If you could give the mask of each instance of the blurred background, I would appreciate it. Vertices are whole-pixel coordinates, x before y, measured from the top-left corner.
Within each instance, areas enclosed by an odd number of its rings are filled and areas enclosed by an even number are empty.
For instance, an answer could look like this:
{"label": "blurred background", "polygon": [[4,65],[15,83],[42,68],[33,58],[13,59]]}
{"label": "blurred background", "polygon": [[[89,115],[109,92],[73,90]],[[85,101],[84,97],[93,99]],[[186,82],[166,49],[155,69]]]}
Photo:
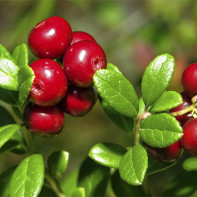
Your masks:
{"label": "blurred background", "polygon": [[[16,45],[27,42],[28,35],[34,25],[46,18],[52,16],[59,16],[65,18],[70,24],[73,31],[85,31],[91,34],[103,48],[105,50],[108,61],[119,67],[122,72],[133,85],[140,96],[140,84],[143,72],[151,60],[157,55],[164,53],[169,53],[175,57],[176,71],[172,82],[169,89],[181,92],[182,88],[180,83],[181,75],[185,67],[191,63],[197,61],[197,0],[95,0],[10,0],[0,0],[0,41],[10,52],[14,49]],[[66,116],[65,127],[61,134],[54,138],[46,138],[36,137],[36,145],[37,151],[43,153],[45,160],[50,153],[56,150],[64,149],[70,153],[69,171],[78,166],[88,153],[90,147],[99,142],[111,142],[126,146],[130,145],[131,141],[130,137],[113,124],[105,114],[98,101],[94,108],[85,117],[75,118]],[[12,153],[5,153],[0,156],[0,172],[9,166],[16,164],[22,159],[22,156],[18,156]],[[30,63],[37,59],[29,52]]]}

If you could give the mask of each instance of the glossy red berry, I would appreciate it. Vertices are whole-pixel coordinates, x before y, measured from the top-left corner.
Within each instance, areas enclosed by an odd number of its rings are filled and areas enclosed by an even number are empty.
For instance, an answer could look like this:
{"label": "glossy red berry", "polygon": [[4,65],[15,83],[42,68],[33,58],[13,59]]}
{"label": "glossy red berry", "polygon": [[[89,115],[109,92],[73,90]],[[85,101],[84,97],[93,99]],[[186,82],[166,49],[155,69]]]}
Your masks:
{"label": "glossy red berry", "polygon": [[80,41],[89,40],[95,42],[96,42],[94,38],[89,34],[85,32],[79,31],[75,31],[74,33],[73,31],[71,45],[75,43]]}
{"label": "glossy red berry", "polygon": [[48,107],[38,106],[34,104],[30,103],[26,106],[23,116],[24,117],[24,121],[28,130],[33,133],[43,136],[52,136],[57,134],[60,133],[64,125],[64,114],[62,110],[58,107],[56,106]]}
{"label": "glossy red berry", "polygon": [[64,19],[60,17],[54,16],[53,16],[42,21],[35,26],[31,31],[28,38],[28,42],[30,49],[34,54],[40,58],[46,58],[53,59],[58,57],[63,56],[66,50],[70,44],[72,39],[72,31],[70,26],[68,22]]}
{"label": "glossy red berry", "polygon": [[[181,95],[183,100],[182,104],[170,110],[170,112],[175,112],[180,111],[188,107],[192,104],[191,100],[186,96],[184,92],[182,92]],[[184,125],[184,123],[193,117],[191,112],[189,112],[175,117],[180,123],[182,125]]]}
{"label": "glossy red berry", "polygon": [[194,64],[189,65],[184,71],[182,75],[182,84],[184,89],[186,93],[189,97],[193,97],[193,96],[197,95],[197,63],[192,63]]}
{"label": "glossy red berry", "polygon": [[67,89],[68,85],[66,77],[64,72],[61,66],[56,62],[50,59],[41,59],[33,62],[30,66],[32,69],[35,75],[34,81],[30,91],[29,98],[30,101],[37,104],[37,105],[46,106],[51,106],[56,104],[65,96]]}
{"label": "glossy red berry", "polygon": [[88,41],[80,41],[70,46],[67,50],[64,56],[63,62],[64,70],[69,81],[76,86],[81,87],[89,87],[93,85],[93,76],[94,74],[97,70],[106,68],[107,64],[106,62],[106,58],[105,54],[103,50],[96,42]]}
{"label": "glossy red berry", "polygon": [[179,157],[182,151],[181,146],[179,141],[178,141],[174,143],[173,144],[163,148],[159,148],[151,147],[147,145],[146,144],[146,148],[149,154],[156,160],[160,162],[172,162],[176,161]]}
{"label": "glossy red berry", "polygon": [[193,118],[189,120],[183,125],[183,136],[180,141],[181,142],[181,146],[189,153],[194,156],[197,157],[197,119]]}
{"label": "glossy red berry", "polygon": [[72,116],[82,116],[84,115],[91,110],[95,103],[97,99],[97,93],[94,87],[83,88],[77,87],[73,85],[70,85],[68,89],[67,93],[65,97],[61,102],[62,109],[68,114]]}

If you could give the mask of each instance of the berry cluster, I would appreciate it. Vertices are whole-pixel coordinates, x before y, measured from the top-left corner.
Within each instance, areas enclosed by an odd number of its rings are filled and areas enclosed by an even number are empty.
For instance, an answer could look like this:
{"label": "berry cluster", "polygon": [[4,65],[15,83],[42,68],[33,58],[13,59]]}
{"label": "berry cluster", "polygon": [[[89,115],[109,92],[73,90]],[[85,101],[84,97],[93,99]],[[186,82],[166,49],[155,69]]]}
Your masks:
{"label": "berry cluster", "polygon": [[[54,16],[40,22],[32,29],[29,35],[28,42],[30,50],[38,57],[40,58],[29,65],[33,70],[35,77],[28,98],[30,102],[26,107],[24,111],[24,120],[29,131],[40,135],[47,136],[58,134],[62,129],[64,125],[64,112],[72,116],[80,116],[84,115],[92,108],[96,101],[97,97],[97,93],[93,85],[93,74],[99,69],[107,68],[106,58],[105,53],[101,47],[89,33],[77,31],[73,32],[68,22],[64,19],[60,17]],[[59,59],[63,59],[63,66],[58,63]]]}
{"label": "berry cluster", "polygon": [[154,157],[156,160],[160,161],[164,161],[171,162],[177,160],[180,155],[182,151],[181,150],[182,148],[188,152],[190,154],[197,157],[197,119],[193,117],[196,110],[196,106],[197,100],[196,101],[197,89],[197,63],[192,63],[194,64],[189,65],[184,71],[182,75],[182,83],[184,90],[181,94],[183,100],[182,104],[170,110],[170,112],[176,114],[177,111],[176,119],[180,122],[180,123],[183,128],[183,136],[180,140],[169,146],[164,148],[155,148],[147,146],[147,149],[150,155]]}

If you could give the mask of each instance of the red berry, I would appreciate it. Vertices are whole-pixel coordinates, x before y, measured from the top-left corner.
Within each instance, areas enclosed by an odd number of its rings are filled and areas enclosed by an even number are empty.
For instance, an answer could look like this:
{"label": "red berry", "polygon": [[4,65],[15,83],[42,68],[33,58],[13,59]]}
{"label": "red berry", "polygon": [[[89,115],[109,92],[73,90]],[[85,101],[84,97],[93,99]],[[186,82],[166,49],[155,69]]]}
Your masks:
{"label": "red berry", "polygon": [[181,149],[180,142],[178,141],[168,146],[163,148],[159,148],[151,147],[147,145],[146,146],[148,153],[156,160],[160,162],[172,162],[176,161],[179,157],[182,151]]}
{"label": "red berry", "polygon": [[51,106],[56,104],[65,96],[67,89],[68,85],[66,77],[64,72],[61,66],[56,62],[50,59],[41,59],[33,62],[30,66],[34,72],[35,76],[32,87],[31,88],[29,96],[29,100],[37,104],[37,105],[46,106]]}
{"label": "red berry", "polygon": [[60,110],[60,108],[56,106],[48,107],[38,106],[34,104],[30,103],[26,106],[23,116],[24,117],[24,121],[28,130],[33,133],[43,136],[52,136],[56,134],[60,133],[64,125],[64,114],[62,110]]}
{"label": "red berry", "polygon": [[193,96],[197,95],[197,63],[192,63],[194,64],[189,65],[184,71],[182,75],[182,84],[185,91],[189,97],[193,97]]}
{"label": "red berry", "polygon": [[[188,107],[192,104],[191,100],[186,96],[184,92],[181,93],[183,101],[182,104],[170,110],[170,112],[175,112],[180,111]],[[175,117],[181,124],[182,125],[191,118],[193,117],[191,112],[188,112],[188,113],[181,115]]]}
{"label": "red berry", "polygon": [[53,59],[58,57],[63,56],[66,50],[70,44],[72,39],[72,31],[70,26],[68,22],[64,19],[60,17],[54,16],[49,18],[42,21],[35,26],[30,33],[28,38],[28,42],[30,49],[34,54],[40,58],[48,58]]}
{"label": "red berry", "polygon": [[93,76],[97,70],[101,69],[106,68],[106,58],[105,54],[103,50],[96,42],[88,41],[80,41],[70,46],[67,50],[64,56],[63,62],[64,68],[64,70],[69,81],[76,86],[81,87],[89,87],[93,85]]}
{"label": "red berry", "polygon": [[89,34],[85,32],[80,31],[76,31],[74,32],[73,33],[72,38],[71,45],[75,43],[80,41],[89,40],[95,42],[96,42],[94,38]]}
{"label": "red berry", "polygon": [[64,111],[68,114],[72,116],[82,116],[84,115],[91,110],[97,99],[97,93],[94,87],[83,88],[77,87],[73,85],[69,85],[67,93],[65,97],[61,102],[61,105]]}
{"label": "red berry", "polygon": [[193,118],[189,120],[183,125],[183,136],[180,141],[181,142],[181,146],[189,153],[192,155],[197,157],[197,119]]}

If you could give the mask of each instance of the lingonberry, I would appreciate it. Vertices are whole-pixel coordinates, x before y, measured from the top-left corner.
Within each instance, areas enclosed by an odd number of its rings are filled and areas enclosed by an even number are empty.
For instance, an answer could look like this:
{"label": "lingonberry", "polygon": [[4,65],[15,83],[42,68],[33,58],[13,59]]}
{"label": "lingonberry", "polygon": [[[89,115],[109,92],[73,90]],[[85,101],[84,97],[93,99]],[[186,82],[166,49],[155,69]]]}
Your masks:
{"label": "lingonberry", "polygon": [[180,141],[181,142],[181,146],[189,153],[194,156],[197,157],[197,119],[193,118],[189,120],[183,125],[183,136]]}
{"label": "lingonberry", "polygon": [[[184,92],[182,92],[181,95],[183,100],[182,104],[170,110],[170,112],[175,112],[180,111],[188,107],[192,104],[190,99],[186,96]],[[175,118],[179,121],[181,125],[184,125],[185,122],[191,118],[192,118],[192,114],[193,113],[189,112],[181,115],[176,116]]]}
{"label": "lingonberry", "polygon": [[48,58],[53,59],[58,57],[63,56],[66,50],[70,44],[72,39],[72,31],[70,26],[68,22],[64,19],[60,17],[54,16],[39,22],[31,31],[28,38],[28,42],[30,50],[37,56],[40,58]]}
{"label": "lingonberry", "polygon": [[65,97],[61,102],[61,105],[64,111],[65,112],[70,115],[73,116],[82,116],[86,114],[87,112],[91,110],[97,99],[97,93],[94,87],[83,88],[77,87],[73,85],[69,85],[67,93]]}
{"label": "lingonberry", "polygon": [[94,38],[89,34],[85,32],[79,31],[75,31],[74,33],[73,31],[71,45],[75,43],[80,41],[89,40],[95,42],[96,42]]}
{"label": "lingonberry", "polygon": [[146,148],[149,154],[150,155],[156,160],[160,162],[172,162],[176,161],[179,157],[182,151],[181,146],[179,141],[176,142],[168,146],[163,148],[159,148],[151,147],[147,145],[146,144]]}
{"label": "lingonberry", "polygon": [[51,106],[56,104],[65,96],[67,89],[68,85],[66,77],[64,72],[61,66],[56,62],[50,59],[40,59],[35,61],[30,65],[35,75],[34,81],[30,91],[29,98],[30,101],[42,106]]}
{"label": "lingonberry", "polygon": [[43,136],[52,136],[57,134],[60,133],[64,125],[64,114],[62,110],[57,106],[45,107],[36,105],[32,103],[29,103],[26,107],[23,115],[24,121],[28,130],[33,133]]}
{"label": "lingonberry", "polygon": [[89,87],[93,85],[93,76],[97,70],[101,69],[106,68],[106,58],[105,54],[103,50],[96,42],[90,41],[80,41],[70,46],[67,50],[64,56],[63,62],[64,70],[69,81],[76,86],[81,87]]}
{"label": "lingonberry", "polygon": [[182,75],[182,84],[185,91],[189,97],[194,97],[192,96],[197,95],[197,63],[192,63],[194,64],[189,65],[184,71]]}

